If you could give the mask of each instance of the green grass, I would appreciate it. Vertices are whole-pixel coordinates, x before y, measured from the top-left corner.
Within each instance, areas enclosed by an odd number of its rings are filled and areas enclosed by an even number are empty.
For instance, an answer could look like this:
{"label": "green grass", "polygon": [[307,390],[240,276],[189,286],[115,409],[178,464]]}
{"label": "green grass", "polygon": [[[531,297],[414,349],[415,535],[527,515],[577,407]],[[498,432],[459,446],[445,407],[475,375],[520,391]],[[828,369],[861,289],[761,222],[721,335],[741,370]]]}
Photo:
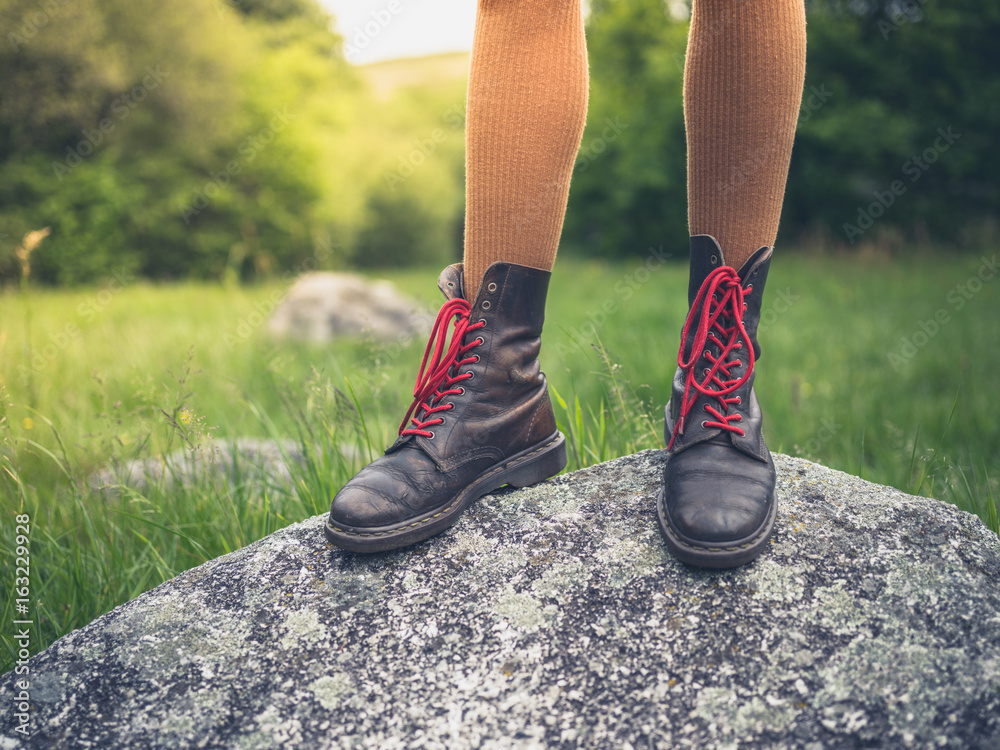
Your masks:
{"label": "green grass", "polygon": [[[389,442],[407,405],[424,341],[399,347],[355,340],[326,347],[272,343],[262,331],[260,310],[282,289],[277,283],[243,289],[201,284],[162,286],[137,283],[123,289],[7,291],[0,296],[0,486],[5,522],[0,551],[4,591],[12,592],[15,575],[14,515],[31,516],[32,652],[175,574],[325,509],[337,488]],[[1000,283],[989,279],[967,300],[960,288],[981,268],[978,256],[914,258],[911,262],[783,255],[776,260],[768,281],[756,388],[765,410],[765,434],[772,450],[808,458],[913,493],[940,498],[979,515],[996,532],[1000,429],[993,384],[1000,365],[1000,327],[995,325]],[[569,440],[571,470],[638,450],[663,447],[662,414],[685,310],[686,266],[658,263],[648,264],[561,261],[550,290],[543,357],[561,426]],[[291,484],[240,480],[230,484],[208,476],[190,487],[98,492],[86,480],[96,469],[137,456],[159,455],[216,438],[250,435],[291,438],[302,444],[308,459]],[[437,307],[436,268],[384,274],[411,294]],[[10,668],[15,653],[10,628],[3,629],[0,672]],[[918,335],[939,310],[948,318],[931,337]],[[18,618],[9,593],[2,612],[6,623]],[[920,345],[905,353],[903,336]]]}

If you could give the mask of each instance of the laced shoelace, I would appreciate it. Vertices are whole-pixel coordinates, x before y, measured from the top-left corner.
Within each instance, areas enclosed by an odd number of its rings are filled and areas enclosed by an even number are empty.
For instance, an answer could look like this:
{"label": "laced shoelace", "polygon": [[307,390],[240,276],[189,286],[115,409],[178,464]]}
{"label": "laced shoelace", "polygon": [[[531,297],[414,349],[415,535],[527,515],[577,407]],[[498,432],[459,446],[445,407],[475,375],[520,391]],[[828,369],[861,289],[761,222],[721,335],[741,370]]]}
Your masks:
{"label": "laced shoelace", "polygon": [[[747,382],[753,371],[755,360],[752,344],[743,323],[744,295],[753,289],[751,284],[744,290],[735,269],[723,265],[711,272],[702,284],[684,324],[678,356],[678,365],[685,373],[685,386],[679,416],[667,447],[671,448],[677,436],[683,434],[685,422],[700,394],[715,400],[717,406],[706,404],[705,409],[713,419],[704,421],[702,426],[721,429],[744,436],[745,432],[733,423],[743,419],[739,413],[729,414],[729,406],[740,404],[741,398],[728,396]],[[749,365],[741,376],[733,377],[732,370],[741,366],[739,359],[729,359],[733,351],[745,346],[749,349]],[[702,355],[711,365],[702,370],[703,377],[699,382],[694,368]],[[691,346],[685,356],[685,348],[690,328],[696,321],[697,325]],[[714,346],[719,353],[714,355],[708,345]]]}
{"label": "laced shoelace", "polygon": [[[441,402],[448,395],[459,395],[465,390],[461,387],[455,387],[457,383],[473,378],[473,373],[460,371],[463,366],[478,361],[478,356],[467,356],[469,351],[483,343],[483,339],[478,337],[468,344],[462,343],[467,333],[486,326],[484,321],[470,323],[471,305],[464,299],[458,298],[447,301],[439,312],[431,332],[414,388],[414,399],[399,427],[399,435],[418,435],[429,438],[434,436],[428,428],[444,423],[442,417],[433,415],[455,408],[453,404]],[[453,318],[457,318],[448,341],[448,326]]]}

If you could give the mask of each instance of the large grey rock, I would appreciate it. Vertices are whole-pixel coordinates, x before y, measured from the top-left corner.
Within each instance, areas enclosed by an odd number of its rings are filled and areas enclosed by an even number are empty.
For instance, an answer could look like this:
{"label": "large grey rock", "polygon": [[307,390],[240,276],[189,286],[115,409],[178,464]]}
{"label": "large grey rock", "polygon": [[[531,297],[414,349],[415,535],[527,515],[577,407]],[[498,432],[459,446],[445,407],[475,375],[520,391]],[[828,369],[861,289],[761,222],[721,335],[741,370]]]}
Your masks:
{"label": "large grey rock", "polygon": [[421,337],[430,331],[434,316],[420,304],[402,294],[389,281],[372,281],[355,274],[326,272],[304,274],[293,284],[267,323],[267,329],[272,336],[317,342],[325,342],[338,337],[365,337],[379,341],[407,342],[415,336]]}
{"label": "large grey rock", "polygon": [[[799,459],[777,456],[779,524],[771,547],[755,564],[719,573],[685,567],[668,556],[655,528],[653,499],[664,454],[649,450],[520,491],[502,491],[482,499],[451,531],[410,549],[368,557],[333,550],[324,540],[318,516],[179,576],[57,642],[30,661],[33,747],[418,748],[711,748],[1000,747],[1000,542],[977,518],[939,502],[905,495]],[[11,673],[0,680],[0,704],[10,713],[15,687]],[[7,719],[4,747],[20,747]]]}

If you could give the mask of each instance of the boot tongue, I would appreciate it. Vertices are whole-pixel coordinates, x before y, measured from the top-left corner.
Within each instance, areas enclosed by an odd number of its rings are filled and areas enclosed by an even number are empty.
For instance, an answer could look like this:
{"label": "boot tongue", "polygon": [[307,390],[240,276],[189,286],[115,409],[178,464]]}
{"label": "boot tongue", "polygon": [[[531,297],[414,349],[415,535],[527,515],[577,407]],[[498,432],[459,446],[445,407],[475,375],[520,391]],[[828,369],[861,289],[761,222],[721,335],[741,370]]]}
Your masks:
{"label": "boot tongue", "polygon": [[438,280],[438,286],[441,291],[448,300],[459,298],[464,298],[463,285],[463,263],[458,263],[447,266],[441,273]]}
{"label": "boot tongue", "polygon": [[773,253],[773,248],[768,246],[762,246],[747,259],[737,273],[743,285],[746,286],[751,274],[760,266],[770,260]]}

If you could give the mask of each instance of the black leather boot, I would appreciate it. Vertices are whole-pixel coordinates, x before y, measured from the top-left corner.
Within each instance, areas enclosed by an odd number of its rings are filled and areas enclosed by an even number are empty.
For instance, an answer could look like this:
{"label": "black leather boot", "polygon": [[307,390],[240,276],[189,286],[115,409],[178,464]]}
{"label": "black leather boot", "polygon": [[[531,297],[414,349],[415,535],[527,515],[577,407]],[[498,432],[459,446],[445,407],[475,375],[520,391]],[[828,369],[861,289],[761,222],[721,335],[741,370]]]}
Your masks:
{"label": "black leather boot", "polygon": [[[564,437],[557,430],[545,378],[538,363],[549,272],[509,263],[493,263],[486,272],[478,295],[472,306],[464,299],[462,264],[448,266],[439,277],[439,286],[447,300],[439,313],[426,350],[414,392],[415,399],[401,425],[398,438],[383,455],[361,471],[340,490],[333,500],[325,534],[334,545],[356,552],[375,552],[398,548],[429,538],[453,524],[472,501],[506,484],[523,488],[557,474],[567,463]],[[446,341],[451,320],[455,320],[450,340]]]}
{"label": "black leather boot", "polygon": [[762,414],[753,388],[755,360],[760,356],[757,334],[764,288],[773,251],[769,246],[758,249],[738,271],[726,265],[721,248],[712,236],[700,235],[691,237],[689,312],[682,332],[678,363],[666,412],[665,435],[668,441],[668,459],[664,472],[664,485],[656,503],[660,529],[674,556],[688,564],[717,568],[734,567],[752,561],[762,552],[772,533],[775,517],[775,468],[761,432]]}

